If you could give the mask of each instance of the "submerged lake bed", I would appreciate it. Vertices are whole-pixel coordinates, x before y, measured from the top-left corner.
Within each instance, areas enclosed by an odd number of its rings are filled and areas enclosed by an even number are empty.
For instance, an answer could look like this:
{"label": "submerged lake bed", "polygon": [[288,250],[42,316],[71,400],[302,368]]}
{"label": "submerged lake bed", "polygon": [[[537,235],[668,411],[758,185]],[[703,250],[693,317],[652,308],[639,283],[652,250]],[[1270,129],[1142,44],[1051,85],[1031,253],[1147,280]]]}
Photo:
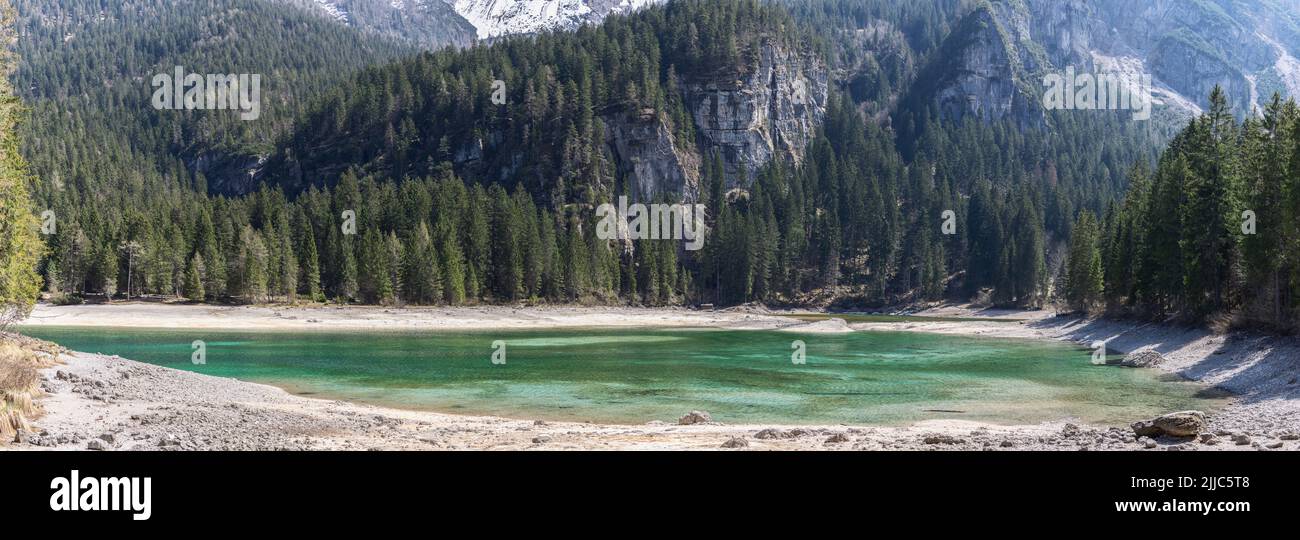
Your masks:
{"label": "submerged lake bed", "polygon": [[[708,410],[716,421],[728,423],[898,425],[922,420],[954,418],[1005,424],[1021,424],[1072,418],[1087,423],[1125,425],[1133,420],[1180,409],[1213,409],[1224,402],[1200,384],[1172,379],[1155,371],[1094,365],[1089,350],[1062,343],[899,332],[863,332],[820,334],[761,330],[681,329],[588,329],[461,331],[257,331],[142,329],[41,326],[22,329],[24,333],[80,351],[113,355],[172,368],[274,385],[298,394],[410,409],[523,418],[627,424],[674,420],[689,410]],[[203,341],[204,364],[193,363],[194,340]]]}

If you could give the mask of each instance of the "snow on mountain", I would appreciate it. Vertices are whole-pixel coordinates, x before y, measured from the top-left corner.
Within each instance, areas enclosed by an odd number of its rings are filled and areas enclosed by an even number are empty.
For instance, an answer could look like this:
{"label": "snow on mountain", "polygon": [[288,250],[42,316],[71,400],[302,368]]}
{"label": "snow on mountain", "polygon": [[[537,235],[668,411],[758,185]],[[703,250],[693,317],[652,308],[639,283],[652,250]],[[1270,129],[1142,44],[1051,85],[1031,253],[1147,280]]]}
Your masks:
{"label": "snow on mountain", "polygon": [[667,0],[283,0],[290,2],[307,4],[342,23],[380,31],[425,44],[441,45],[448,42],[465,44],[460,34],[473,30],[473,35],[465,35],[464,39],[490,39],[513,34],[527,34],[553,29],[568,30],[587,23],[598,23],[608,15],[626,13]]}
{"label": "snow on mountain", "polygon": [[456,13],[452,6],[442,0],[279,0],[283,2],[300,5],[334,19],[339,22],[365,31],[412,43],[422,47],[437,48],[448,45],[463,46],[471,44],[476,38],[474,26]]}
{"label": "snow on mountain", "polygon": [[665,0],[444,0],[476,28],[478,39],[488,39],[512,34],[533,33],[550,29],[571,29],[586,23],[596,23],[611,14],[625,13]]}
{"label": "snow on mountain", "polygon": [[317,5],[323,10],[330,15],[341,22],[348,22],[348,13],[334,1],[330,0],[314,0]]}

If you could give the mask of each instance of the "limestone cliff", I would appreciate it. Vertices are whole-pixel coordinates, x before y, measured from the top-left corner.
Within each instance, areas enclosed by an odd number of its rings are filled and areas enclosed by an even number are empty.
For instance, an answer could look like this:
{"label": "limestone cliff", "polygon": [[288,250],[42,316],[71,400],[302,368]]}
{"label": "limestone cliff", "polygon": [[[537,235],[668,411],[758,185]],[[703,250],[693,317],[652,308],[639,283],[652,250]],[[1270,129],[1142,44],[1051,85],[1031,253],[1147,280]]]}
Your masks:
{"label": "limestone cliff", "polygon": [[652,109],[646,109],[629,114],[614,114],[605,116],[606,138],[621,174],[631,182],[634,201],[652,201],[662,199],[683,200],[697,200],[699,191],[699,160],[697,155],[691,152],[680,150],[663,114]]}
{"label": "limestone cliff", "polygon": [[947,38],[935,56],[922,71],[907,98],[906,107],[918,109],[933,105],[942,119],[956,121],[972,118],[988,121],[997,121],[1009,118],[1024,127],[1043,125],[1043,111],[1033,92],[1032,80],[1034,75],[1043,69],[1043,60],[1037,49],[1030,46],[1026,30],[1027,16],[1018,4],[982,3],[963,18]]}
{"label": "limestone cliff", "polygon": [[791,50],[782,45],[767,42],[756,52],[757,62],[738,77],[706,76],[683,81],[681,89],[697,128],[702,151],[708,155],[717,150],[723,158],[729,186],[748,186],[754,172],[777,157],[795,164],[802,163],[804,151],[824,119],[828,92],[828,72],[823,62],[813,55]]}
{"label": "limestone cliff", "polygon": [[1152,75],[1158,104],[1195,114],[1204,105],[1211,90],[1216,84],[1225,88],[1238,114],[1245,114],[1267,102],[1274,90],[1286,95],[1300,95],[1300,12],[1295,2],[1192,2],[1184,0],[1150,0],[1139,2],[1120,0],[1002,0],[1006,12],[1020,11],[1028,15],[1025,29],[1032,42],[1041,46],[1049,63],[1058,69],[1071,65],[1081,69]]}
{"label": "limestone cliff", "polygon": [[723,157],[728,187],[748,187],[754,173],[774,159],[782,159],[792,164],[802,163],[804,152],[824,119],[829,82],[828,71],[823,61],[811,54],[793,50],[784,45],[768,41],[754,52],[755,61],[737,74],[712,73],[683,78],[679,89],[694,123],[696,138],[694,145],[675,140],[672,127],[662,112],[650,109],[610,114],[604,117],[607,141],[621,172],[635,188],[633,196],[640,199],[681,196],[692,201],[698,196],[701,158],[717,152]]}
{"label": "limestone cliff", "polygon": [[1118,74],[1129,88],[1136,88],[1142,75],[1150,75],[1156,109],[1169,111],[1167,118],[1178,120],[1201,111],[1214,85],[1225,88],[1237,114],[1248,114],[1268,101],[1275,90],[1285,95],[1300,95],[1300,16],[1295,2],[1191,2],[1183,0],[996,0],[979,2],[956,24],[939,51],[930,58],[909,93],[907,107],[915,109],[935,107],[943,118],[959,119],[971,116],[995,121],[1011,116],[1021,126],[1041,123],[1042,75],[1072,67],[1077,73],[1102,72]]}

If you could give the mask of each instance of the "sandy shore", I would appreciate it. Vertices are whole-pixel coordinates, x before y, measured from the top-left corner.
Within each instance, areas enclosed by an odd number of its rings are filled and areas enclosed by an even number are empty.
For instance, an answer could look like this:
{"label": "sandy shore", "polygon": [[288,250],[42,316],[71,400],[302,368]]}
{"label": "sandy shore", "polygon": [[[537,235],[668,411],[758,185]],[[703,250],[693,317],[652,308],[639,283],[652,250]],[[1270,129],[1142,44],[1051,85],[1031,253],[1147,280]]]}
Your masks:
{"label": "sandy shore", "polygon": [[68,306],[38,305],[31,316],[21,324],[28,326],[72,326],[162,328],[197,328],[289,330],[444,330],[588,327],[708,327],[742,329],[770,329],[792,324],[788,319],[740,311],[704,311],[684,309],[650,309],[623,307],[564,307],[560,306],[518,307],[494,306],[443,308],[394,308],[355,306],[315,306],[311,307],[239,306],[235,307],[148,303],[117,303],[111,304]]}
{"label": "sandy shore", "polygon": [[[1109,340],[1112,353],[1154,347],[1167,357],[1157,368],[1228,389],[1242,395],[1209,420],[1214,443],[1176,439],[1138,440],[1129,429],[1054,422],[1033,425],[1003,426],[956,420],[927,421],[904,427],[804,426],[697,424],[604,425],[566,422],[545,422],[400,410],[298,396],[270,386],[159,367],[120,358],[82,353],[63,354],[61,365],[43,370],[43,415],[35,420],[37,432],[24,434],[22,443],[0,447],[8,449],[234,450],[333,449],[454,450],[460,449],[555,450],[559,449],[990,450],[1300,449],[1300,401],[1295,382],[1300,345],[1277,338],[1238,336],[1230,339],[1195,330],[1054,317],[1042,312],[979,312],[958,306],[931,310],[920,315],[999,317],[1025,320],[1009,322],[808,323],[758,312],[617,308],[520,308],[498,307],[439,309],[225,307],[125,304],[68,307],[40,306],[26,324],[184,328],[389,329],[528,328],[602,326],[704,326],[741,329],[793,329],[830,332],[891,330],[1079,341]],[[1236,445],[1231,439],[1244,435],[1250,442]]]}

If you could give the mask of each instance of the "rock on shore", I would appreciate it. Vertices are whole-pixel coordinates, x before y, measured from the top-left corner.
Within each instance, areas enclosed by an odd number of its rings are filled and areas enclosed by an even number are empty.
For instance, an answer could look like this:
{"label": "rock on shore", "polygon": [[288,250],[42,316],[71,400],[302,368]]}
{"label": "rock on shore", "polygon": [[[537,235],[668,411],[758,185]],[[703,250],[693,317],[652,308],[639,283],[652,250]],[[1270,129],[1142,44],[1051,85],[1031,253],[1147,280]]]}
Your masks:
{"label": "rock on shore", "polygon": [[1157,351],[1147,349],[1127,354],[1120,364],[1121,366],[1139,368],[1149,368],[1156,367],[1164,362],[1164,357]]}
{"label": "rock on shore", "polygon": [[1206,426],[1206,415],[1199,411],[1181,411],[1163,415],[1147,421],[1136,422],[1132,426],[1136,436],[1156,437],[1164,435],[1175,437],[1196,437]]}

